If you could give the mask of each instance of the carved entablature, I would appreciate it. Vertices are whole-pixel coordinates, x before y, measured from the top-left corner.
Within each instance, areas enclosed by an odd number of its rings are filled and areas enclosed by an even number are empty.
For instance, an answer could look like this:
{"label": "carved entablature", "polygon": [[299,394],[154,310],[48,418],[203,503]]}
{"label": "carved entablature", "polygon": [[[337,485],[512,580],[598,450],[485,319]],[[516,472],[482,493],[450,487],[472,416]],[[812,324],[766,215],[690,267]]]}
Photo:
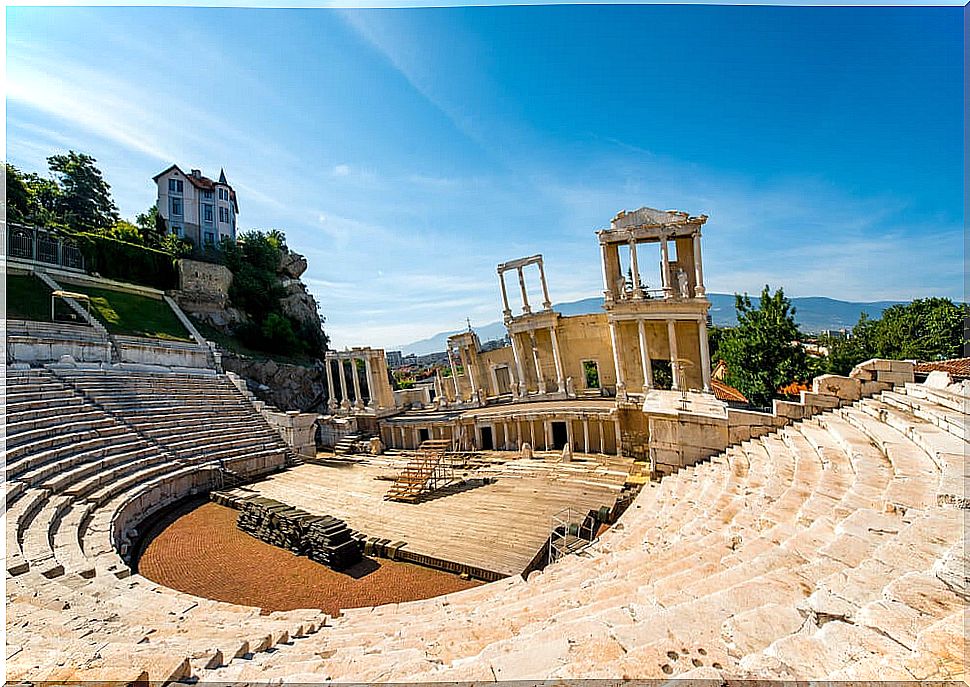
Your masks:
{"label": "carved entablature", "polygon": [[708,219],[707,215],[692,216],[682,211],[664,211],[646,207],[631,211],[620,211],[611,221],[610,228],[597,231],[601,244],[627,242],[631,239],[642,241],[658,240],[663,237],[670,238],[692,236],[700,231],[701,227]]}

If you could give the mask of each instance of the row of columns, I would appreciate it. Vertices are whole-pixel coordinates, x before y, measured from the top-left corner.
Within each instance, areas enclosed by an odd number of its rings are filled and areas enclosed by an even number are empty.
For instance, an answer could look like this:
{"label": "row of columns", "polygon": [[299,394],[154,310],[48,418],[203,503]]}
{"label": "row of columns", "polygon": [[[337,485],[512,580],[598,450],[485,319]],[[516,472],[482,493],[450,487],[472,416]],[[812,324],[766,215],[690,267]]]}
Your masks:
{"label": "row of columns", "polygon": [[[368,397],[368,406],[374,406],[376,400],[376,385],[374,379],[371,359],[369,355],[358,355],[351,352],[330,352],[325,357],[325,368],[330,398],[328,404],[331,409],[335,409],[339,406],[345,410],[356,409],[362,411],[365,407],[356,360],[363,360]],[[349,360],[351,365],[351,378],[355,401],[351,404],[349,396],[344,362]],[[333,376],[332,361],[337,361],[339,369],[340,402],[337,401],[335,385]]]}
{"label": "row of columns", "polygon": [[[550,326],[548,329],[550,337],[556,374],[557,391],[562,392],[566,391],[564,372],[557,334],[555,326]],[[529,330],[529,336],[533,366],[536,374],[538,394],[548,393],[541,367],[536,336],[537,330]],[[522,358],[523,356],[515,334],[510,334],[515,365],[520,385],[520,395],[526,394],[524,367]]]}
{"label": "row of columns", "polygon": [[[654,387],[651,360],[646,333],[647,318],[637,318],[637,323],[639,352],[645,392]],[[704,392],[710,392],[711,368],[706,318],[702,316],[698,320],[698,330],[701,372]],[[679,356],[676,332],[676,319],[666,319],[669,352],[672,375],[672,388],[676,390],[681,389],[685,382],[682,378],[678,360]],[[616,372],[618,393],[626,389],[620,352],[618,322],[613,321],[609,323]]]}
{"label": "row of columns", "polygon": [[[511,432],[510,428],[514,427],[514,444],[519,447],[527,440],[533,448],[537,448],[535,420],[531,419],[520,420],[499,420],[495,422],[502,427],[504,439],[508,443]],[[553,422],[565,422],[567,429],[567,441],[576,452],[580,450],[573,433],[573,423],[576,418],[564,419],[541,419],[542,425],[542,450],[549,450],[554,444],[552,426]],[[611,422],[597,417],[599,441],[598,452],[606,454],[606,443],[607,427],[612,424],[615,437],[615,446],[618,451],[621,444],[621,436],[619,420],[614,418]],[[592,447],[590,441],[590,418],[585,416],[581,418],[583,431],[582,453],[589,453]],[[524,436],[523,423],[528,425],[528,437]]]}
{"label": "row of columns", "polygon": [[457,354],[458,362],[462,367],[469,382],[470,386],[470,400],[475,399],[479,388],[474,369],[474,363],[472,355],[465,346],[458,346],[457,351],[450,344],[447,349],[447,352],[456,402],[463,401],[457,373],[457,366],[455,360],[455,354]]}
{"label": "row of columns", "polygon": [[[660,239],[661,259],[661,272],[662,286],[665,298],[669,298],[673,293],[673,281],[671,271],[668,242],[671,236],[667,234],[663,234]],[[706,292],[704,284],[701,248],[701,234],[698,230],[691,236],[695,276],[695,297],[704,296]],[[631,234],[628,240],[628,244],[630,255],[630,264],[633,282],[633,299],[639,299],[645,298],[641,285],[637,255],[638,240]],[[603,253],[603,261],[604,283],[606,289],[610,290],[611,286],[608,281],[607,274],[607,244],[602,245]]]}
{"label": "row of columns", "polygon": [[536,256],[517,263],[512,266],[500,265],[497,269],[503,301],[503,311],[506,318],[512,317],[512,313],[510,305],[504,276],[505,272],[515,269],[517,273],[522,301],[522,314],[530,314],[532,310],[529,301],[523,269],[530,264],[537,264],[539,272],[544,301],[542,306],[546,310],[551,310],[552,305],[550,300],[543,262],[541,256]]}
{"label": "row of columns", "polygon": [[[606,438],[611,424],[614,435],[614,447],[618,453],[621,445],[621,433],[618,419],[610,419],[581,417],[582,425],[582,444],[578,445],[574,436],[573,423],[577,418],[558,419],[539,419],[542,423],[542,433],[538,438],[542,440],[542,450],[550,450],[553,445],[552,423],[557,421],[567,423],[567,441],[574,450],[589,454],[593,450],[606,455]],[[537,450],[536,419],[517,419],[515,420],[497,420],[493,426],[501,426],[503,434],[503,443],[508,443],[514,435],[513,445],[517,448],[527,442]],[[390,425],[390,440],[392,444],[396,443],[404,449],[410,444],[416,448],[421,444],[420,427],[404,425]],[[444,428],[433,425],[427,427],[429,439],[447,438]],[[595,422],[598,436],[598,447],[591,444],[591,422]],[[453,426],[450,436],[453,440],[462,438],[461,425]],[[479,432],[475,432],[474,442],[480,446]],[[498,446],[497,436],[493,436],[493,442]],[[523,424],[528,425],[528,430],[523,429]]]}

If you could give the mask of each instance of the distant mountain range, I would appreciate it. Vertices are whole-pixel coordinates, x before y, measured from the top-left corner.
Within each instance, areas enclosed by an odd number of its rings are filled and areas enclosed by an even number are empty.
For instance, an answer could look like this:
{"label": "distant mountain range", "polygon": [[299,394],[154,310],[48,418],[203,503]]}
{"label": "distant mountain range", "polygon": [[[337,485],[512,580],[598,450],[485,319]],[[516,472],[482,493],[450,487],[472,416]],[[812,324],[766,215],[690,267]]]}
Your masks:
{"label": "distant mountain range", "polygon": [[[796,310],[796,320],[803,332],[815,333],[825,330],[837,330],[854,326],[862,312],[873,318],[879,318],[883,310],[902,301],[850,302],[822,297],[790,298]],[[708,293],[708,298],[711,302],[710,312],[715,325],[728,326],[736,324],[735,296],[731,294]],[[400,346],[401,353],[423,355],[446,350],[447,338],[461,330],[437,333],[431,337]],[[554,309],[564,315],[577,315],[601,312],[603,300],[600,296],[554,305]],[[501,321],[473,327],[482,342],[504,337],[506,330]],[[752,302],[756,307],[760,298],[752,295]]]}

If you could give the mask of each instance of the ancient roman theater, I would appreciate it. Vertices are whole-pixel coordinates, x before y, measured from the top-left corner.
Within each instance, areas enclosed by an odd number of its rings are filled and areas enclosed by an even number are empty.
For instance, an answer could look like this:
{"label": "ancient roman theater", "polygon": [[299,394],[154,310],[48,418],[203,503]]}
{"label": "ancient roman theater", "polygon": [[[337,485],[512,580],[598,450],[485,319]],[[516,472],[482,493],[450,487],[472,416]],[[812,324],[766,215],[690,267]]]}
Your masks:
{"label": "ancient roman theater", "polygon": [[966,550],[968,381],[952,373],[901,360],[868,360],[846,376],[820,375],[797,398],[756,412],[712,368],[701,240],[707,216],[643,208],[619,214],[590,237],[590,269],[603,272],[603,312],[569,316],[555,310],[542,254],[507,259],[491,276],[509,340],[487,347],[470,327],[448,339],[447,362],[427,387],[393,390],[383,350],[364,346],[326,353],[327,414],[278,410],[257,399],[167,294],[143,292],[171,308],[192,335],[187,343],[117,336],[91,320],[71,287],[94,277],[8,254],[5,268],[44,280],[78,313],[79,324],[6,321],[6,679],[10,682],[229,683],[400,682],[676,678],[730,680],[965,681],[969,582]]}

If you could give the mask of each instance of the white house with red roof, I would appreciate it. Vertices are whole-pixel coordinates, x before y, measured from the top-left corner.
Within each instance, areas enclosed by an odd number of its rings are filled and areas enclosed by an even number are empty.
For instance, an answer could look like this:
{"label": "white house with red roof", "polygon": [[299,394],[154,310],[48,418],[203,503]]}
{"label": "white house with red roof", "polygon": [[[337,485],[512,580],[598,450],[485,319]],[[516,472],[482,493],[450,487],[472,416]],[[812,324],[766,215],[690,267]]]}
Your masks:
{"label": "white house with red roof", "polygon": [[174,164],[153,178],[157,185],[157,206],[160,215],[164,218],[168,232],[189,239],[198,247],[217,244],[225,237],[236,240],[236,220],[239,210],[235,191],[227,181],[224,170],[220,170],[219,180],[215,181],[203,175],[199,169],[193,169],[187,174]]}

